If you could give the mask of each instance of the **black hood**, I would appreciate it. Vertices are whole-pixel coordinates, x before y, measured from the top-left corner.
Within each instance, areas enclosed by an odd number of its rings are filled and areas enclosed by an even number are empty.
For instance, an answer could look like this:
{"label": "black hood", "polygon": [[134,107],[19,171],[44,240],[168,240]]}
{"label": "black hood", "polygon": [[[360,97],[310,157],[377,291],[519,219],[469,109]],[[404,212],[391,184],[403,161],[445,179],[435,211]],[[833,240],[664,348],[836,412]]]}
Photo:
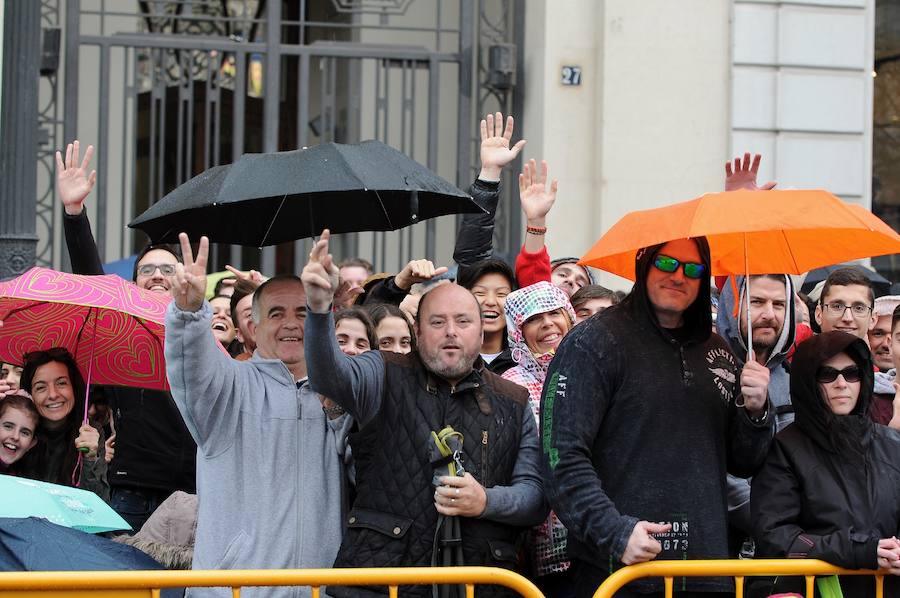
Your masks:
{"label": "black hood", "polygon": [[[835,452],[851,447],[858,452],[872,425],[868,415],[874,384],[873,364],[868,346],[862,339],[843,331],[831,331],[810,338],[798,346],[793,358],[791,372],[791,397],[795,412],[795,423],[814,441],[824,449]],[[815,374],[825,361],[842,352],[846,353],[860,369],[861,380],[858,401],[850,415],[836,417],[820,394]]]}
{"label": "black hood", "polygon": [[[635,283],[631,292],[622,302],[623,306],[638,318],[649,317],[661,331],[665,330],[660,325],[649,299],[646,282],[648,273],[656,256],[665,244],[660,244],[639,250],[636,257],[635,272]],[[697,298],[684,313],[684,329],[689,341],[704,342],[712,335],[712,317],[710,276],[706,275],[700,279],[700,286]],[[707,274],[711,273],[711,261],[709,245],[705,237],[697,237],[692,239],[697,245],[702,262],[706,267]]]}

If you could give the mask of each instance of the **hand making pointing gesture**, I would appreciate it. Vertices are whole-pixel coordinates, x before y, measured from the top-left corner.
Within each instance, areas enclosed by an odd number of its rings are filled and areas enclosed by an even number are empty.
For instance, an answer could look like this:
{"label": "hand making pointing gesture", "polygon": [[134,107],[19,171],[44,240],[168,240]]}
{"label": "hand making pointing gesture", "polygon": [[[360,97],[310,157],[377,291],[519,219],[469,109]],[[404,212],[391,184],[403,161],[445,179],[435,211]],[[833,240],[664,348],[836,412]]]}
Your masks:
{"label": "hand making pointing gesture", "polygon": [[334,294],[339,284],[339,269],[334,262],[333,257],[328,251],[330,234],[329,230],[325,228],[320,238],[312,248],[309,261],[303,269],[301,277],[307,297],[308,308],[315,313],[327,313],[332,303]]}

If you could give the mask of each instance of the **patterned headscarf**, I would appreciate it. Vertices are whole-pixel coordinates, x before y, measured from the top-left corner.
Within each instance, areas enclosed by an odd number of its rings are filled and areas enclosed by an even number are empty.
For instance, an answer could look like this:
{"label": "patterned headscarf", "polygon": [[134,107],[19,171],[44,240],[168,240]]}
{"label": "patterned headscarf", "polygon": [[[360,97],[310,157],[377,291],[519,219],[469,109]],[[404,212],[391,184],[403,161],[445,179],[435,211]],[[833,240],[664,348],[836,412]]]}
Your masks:
{"label": "patterned headscarf", "polygon": [[[529,391],[530,405],[535,418],[539,421],[541,392],[548,367],[554,355],[553,351],[540,355],[534,355],[526,344],[522,330],[524,324],[531,316],[563,309],[570,319],[570,328],[575,323],[575,313],[568,296],[565,292],[545,280],[513,292],[506,297],[505,313],[509,343],[516,366],[503,373],[503,378],[525,387]],[[542,575],[566,571],[571,566],[566,552],[567,540],[567,530],[552,511],[547,519],[533,529],[528,542],[528,549],[536,575]]]}
{"label": "patterned headscarf", "polygon": [[507,325],[507,331],[512,358],[518,365],[506,373],[511,375],[505,377],[528,388],[534,402],[536,398],[535,393],[539,397],[546,371],[553,354],[534,355],[527,345],[522,330],[525,321],[535,315],[564,309],[573,325],[575,321],[575,313],[565,292],[544,280],[511,293],[507,296],[504,309]]}

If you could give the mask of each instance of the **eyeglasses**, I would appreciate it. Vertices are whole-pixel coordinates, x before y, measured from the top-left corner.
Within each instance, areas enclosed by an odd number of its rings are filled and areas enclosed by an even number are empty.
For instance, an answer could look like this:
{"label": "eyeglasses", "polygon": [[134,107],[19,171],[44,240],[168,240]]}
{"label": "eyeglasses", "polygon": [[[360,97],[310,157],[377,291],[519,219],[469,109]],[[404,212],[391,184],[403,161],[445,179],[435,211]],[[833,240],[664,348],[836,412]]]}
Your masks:
{"label": "eyeglasses", "polygon": [[851,305],[847,305],[842,302],[837,301],[824,304],[824,308],[829,315],[833,317],[842,317],[846,310],[850,309],[853,316],[857,318],[862,318],[866,316],[872,311],[872,307],[866,305],[861,303],[855,303]]}
{"label": "eyeglasses", "polygon": [[175,264],[143,264],[138,267],[137,272],[143,276],[151,276],[158,268],[163,276],[174,276],[176,269]]}
{"label": "eyeglasses", "polygon": [[658,269],[666,273],[673,273],[677,271],[680,265],[683,269],[684,276],[691,279],[700,279],[706,271],[706,267],[704,264],[688,262],[683,262],[671,257],[663,255],[657,255],[653,264]]}
{"label": "eyeglasses", "polygon": [[841,370],[826,366],[822,366],[816,373],[816,380],[820,383],[832,383],[837,379],[838,375],[842,376],[846,382],[852,383],[859,382],[861,378],[860,374],[860,370],[858,366],[850,366]]}

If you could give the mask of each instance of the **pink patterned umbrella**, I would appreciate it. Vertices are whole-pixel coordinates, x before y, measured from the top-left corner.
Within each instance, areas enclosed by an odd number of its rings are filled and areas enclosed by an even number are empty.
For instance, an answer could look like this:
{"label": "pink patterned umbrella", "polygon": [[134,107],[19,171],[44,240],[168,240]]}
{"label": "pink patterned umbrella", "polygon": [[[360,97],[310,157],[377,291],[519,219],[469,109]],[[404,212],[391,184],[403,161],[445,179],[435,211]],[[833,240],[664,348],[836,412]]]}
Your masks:
{"label": "pink patterned umbrella", "polygon": [[74,355],[81,371],[92,384],[138,387],[150,389],[167,390],[163,348],[165,311],[171,297],[146,291],[115,275],[95,276],[74,275],[37,267],[16,278],[0,284],[0,361],[21,365],[24,353],[63,346]]}

